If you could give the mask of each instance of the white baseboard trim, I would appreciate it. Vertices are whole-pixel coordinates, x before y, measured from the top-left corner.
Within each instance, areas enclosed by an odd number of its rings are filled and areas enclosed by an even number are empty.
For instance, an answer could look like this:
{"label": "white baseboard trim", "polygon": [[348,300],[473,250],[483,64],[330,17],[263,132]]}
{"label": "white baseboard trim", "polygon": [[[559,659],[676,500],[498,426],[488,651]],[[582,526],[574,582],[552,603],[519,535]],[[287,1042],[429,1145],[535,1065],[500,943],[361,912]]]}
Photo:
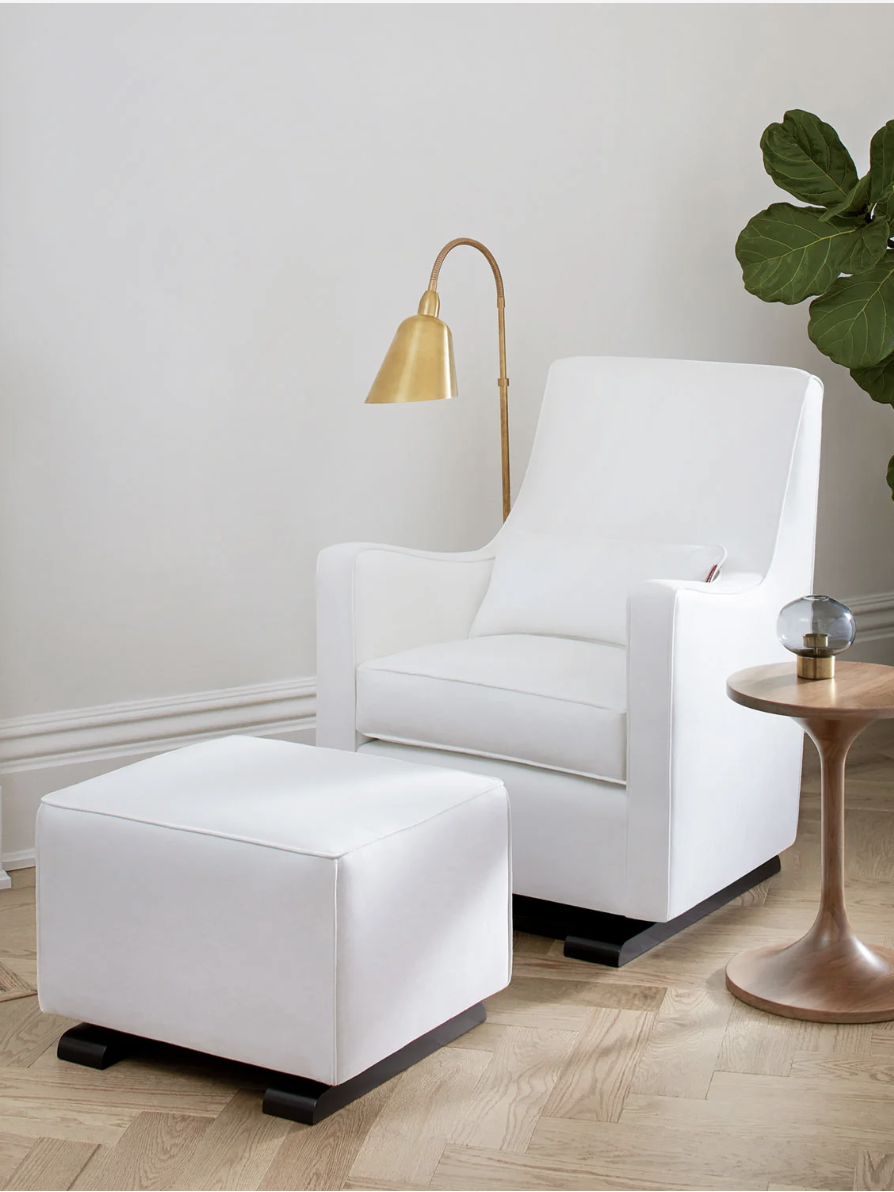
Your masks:
{"label": "white baseboard trim", "polygon": [[894,592],[886,592],[850,599],[843,601],[851,610],[855,616],[857,627],[857,642],[868,642],[894,636]]}
{"label": "white baseboard trim", "polygon": [[312,727],[315,713],[315,679],[305,678],[155,699],[127,702],[0,721],[0,774],[156,752],[225,734],[244,732],[254,735],[286,734]]}
{"label": "white baseboard trim", "polygon": [[36,856],[35,849],[32,848],[4,854],[2,860],[4,868],[8,871],[24,868],[28,868],[33,867],[36,863]]}

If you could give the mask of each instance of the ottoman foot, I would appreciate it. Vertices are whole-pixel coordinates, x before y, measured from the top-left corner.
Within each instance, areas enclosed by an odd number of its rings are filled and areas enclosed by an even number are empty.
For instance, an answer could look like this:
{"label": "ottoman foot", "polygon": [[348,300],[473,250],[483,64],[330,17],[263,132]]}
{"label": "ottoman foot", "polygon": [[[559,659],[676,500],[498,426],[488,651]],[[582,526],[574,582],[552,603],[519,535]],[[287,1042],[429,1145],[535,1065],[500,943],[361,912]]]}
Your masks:
{"label": "ottoman foot", "polygon": [[132,1041],[131,1036],[110,1029],[82,1023],[66,1032],[60,1037],[57,1048],[57,1055],[59,1059],[97,1069],[104,1069],[125,1058],[132,1051]]}
{"label": "ottoman foot", "polygon": [[338,1085],[329,1085],[304,1078],[283,1076],[279,1084],[267,1088],[263,1099],[262,1112],[308,1125],[315,1124],[429,1055],[484,1021],[486,1017],[485,1005],[479,1003],[435,1028],[354,1077]]}

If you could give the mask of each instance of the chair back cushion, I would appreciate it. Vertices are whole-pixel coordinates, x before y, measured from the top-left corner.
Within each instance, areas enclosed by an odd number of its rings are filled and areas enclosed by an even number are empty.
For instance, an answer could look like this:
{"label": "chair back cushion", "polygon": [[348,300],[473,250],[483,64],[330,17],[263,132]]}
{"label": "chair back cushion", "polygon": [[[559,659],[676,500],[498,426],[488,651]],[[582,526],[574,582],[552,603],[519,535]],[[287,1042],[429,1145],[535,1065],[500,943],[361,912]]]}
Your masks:
{"label": "chair back cushion", "polygon": [[722,543],[728,551],[727,570],[766,573],[773,555],[806,392],[815,380],[802,370],[771,366],[698,361],[600,357],[576,357],[557,361],[551,366],[529,467],[511,516],[495,542],[498,556],[511,531],[523,530],[578,539],[624,539],[665,544]]}
{"label": "chair back cushion", "polygon": [[507,634],[549,635],[625,645],[627,641],[627,597],[632,586],[650,579],[705,580],[714,577],[726,554],[722,546],[688,546],[620,539],[577,540],[550,534],[511,530],[502,536],[489,587],[469,633],[471,637]]}

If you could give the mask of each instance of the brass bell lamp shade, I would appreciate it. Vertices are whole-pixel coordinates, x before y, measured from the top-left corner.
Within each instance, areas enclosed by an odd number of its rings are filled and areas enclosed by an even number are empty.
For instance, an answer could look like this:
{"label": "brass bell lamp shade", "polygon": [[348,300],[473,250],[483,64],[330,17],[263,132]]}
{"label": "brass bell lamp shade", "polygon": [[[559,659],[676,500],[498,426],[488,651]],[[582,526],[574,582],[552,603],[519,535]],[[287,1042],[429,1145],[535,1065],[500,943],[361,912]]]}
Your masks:
{"label": "brass bell lamp shade", "polygon": [[420,301],[417,314],[406,319],[400,324],[366,400],[367,404],[390,404],[445,399],[458,396],[452,337],[449,327],[438,317],[440,305],[437,283],[441,266],[448,253],[459,245],[469,245],[479,250],[491,265],[497,289],[498,325],[500,371],[499,385],[500,399],[503,519],[507,517],[510,509],[508,419],[508,379],[506,375],[505,306],[502,277],[495,258],[485,246],[475,240],[460,238],[447,243],[435,260],[428,287]]}

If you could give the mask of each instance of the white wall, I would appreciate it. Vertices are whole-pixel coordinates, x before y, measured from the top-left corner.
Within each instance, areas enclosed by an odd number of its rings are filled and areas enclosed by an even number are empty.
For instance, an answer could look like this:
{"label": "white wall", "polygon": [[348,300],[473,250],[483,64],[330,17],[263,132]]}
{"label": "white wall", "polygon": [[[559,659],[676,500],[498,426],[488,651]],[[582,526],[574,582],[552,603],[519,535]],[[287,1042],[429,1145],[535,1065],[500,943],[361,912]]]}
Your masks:
{"label": "white wall", "polygon": [[[3,6],[0,10],[0,294],[3,324],[0,507],[2,706],[8,732],[53,712],[304,679],[314,674],[312,568],[321,545],[354,537],[454,549],[486,541],[500,521],[493,280],[477,254],[458,249],[442,271],[442,311],[455,332],[462,399],[403,408],[364,407],[363,398],[399,319],[414,311],[436,250],[456,234],[482,238],[501,260],[507,288],[514,480],[522,478],[547,368],[552,358],[577,352],[685,356],[793,364],[819,373],[828,387],[816,587],[844,597],[883,595],[880,625],[894,585],[894,511],[883,475],[894,446],[894,414],[872,402],[806,340],[806,309],[764,305],[744,292],[732,245],[746,219],[780,195],[762,170],[759,133],[788,107],[810,108],[835,125],[865,169],[869,137],[894,111],[889,82],[894,10],[884,6],[787,5]],[[32,798],[3,782],[17,825],[13,851],[26,848]]]}

